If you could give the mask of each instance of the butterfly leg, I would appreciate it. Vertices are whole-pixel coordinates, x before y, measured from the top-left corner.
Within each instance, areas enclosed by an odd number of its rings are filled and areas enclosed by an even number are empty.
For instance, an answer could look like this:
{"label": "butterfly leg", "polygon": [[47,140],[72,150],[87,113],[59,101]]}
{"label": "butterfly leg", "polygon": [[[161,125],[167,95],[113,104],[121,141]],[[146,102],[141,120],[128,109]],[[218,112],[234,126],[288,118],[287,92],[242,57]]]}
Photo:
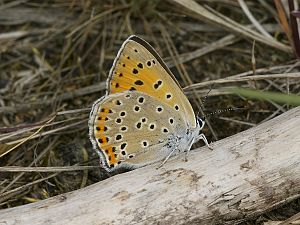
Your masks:
{"label": "butterfly leg", "polygon": [[194,140],[196,139],[192,139],[192,141],[190,143],[188,148],[187,149],[185,156],[185,162],[189,161],[188,160],[188,155],[190,151],[193,144],[194,143],[196,142]]}
{"label": "butterfly leg", "polygon": [[190,144],[185,156],[185,160],[187,163],[188,159],[188,155],[190,151],[193,144],[197,142],[201,139],[202,139],[208,148],[212,150],[213,149],[209,144],[207,140],[205,135],[202,133],[198,136],[196,137],[198,138],[193,139]]}
{"label": "butterfly leg", "polygon": [[178,148],[178,146],[176,146],[168,155],[164,160],[156,169],[157,169],[163,166],[171,156]]}
{"label": "butterfly leg", "polygon": [[198,142],[199,140],[203,140],[203,141],[208,148],[212,150],[213,149],[209,144],[207,140],[205,135],[202,133],[195,139],[194,143]]}

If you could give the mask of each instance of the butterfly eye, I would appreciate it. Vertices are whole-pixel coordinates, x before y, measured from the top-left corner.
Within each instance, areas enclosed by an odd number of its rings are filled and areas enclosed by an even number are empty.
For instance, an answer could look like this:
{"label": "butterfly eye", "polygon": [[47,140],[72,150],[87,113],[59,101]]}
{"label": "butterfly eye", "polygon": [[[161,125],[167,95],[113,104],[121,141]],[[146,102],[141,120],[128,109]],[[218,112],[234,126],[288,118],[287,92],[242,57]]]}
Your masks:
{"label": "butterfly eye", "polygon": [[200,129],[202,126],[202,121],[200,119],[198,122]]}
{"label": "butterfly eye", "polygon": [[200,129],[200,131],[203,127],[205,123],[204,120],[203,120],[199,117],[197,117],[197,122]]}

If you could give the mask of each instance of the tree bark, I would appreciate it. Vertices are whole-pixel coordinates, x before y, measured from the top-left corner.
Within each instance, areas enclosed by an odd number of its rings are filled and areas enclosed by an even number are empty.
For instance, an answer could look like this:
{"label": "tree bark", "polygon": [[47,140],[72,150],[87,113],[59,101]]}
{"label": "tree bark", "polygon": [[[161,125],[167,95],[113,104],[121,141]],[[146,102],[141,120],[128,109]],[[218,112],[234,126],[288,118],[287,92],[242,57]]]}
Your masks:
{"label": "tree bark", "polygon": [[160,169],[156,169],[156,165],[152,165],[122,174],[117,175],[93,185],[79,190],[35,203],[0,211],[0,224],[11,225],[44,224],[70,224],[74,225],[99,224],[234,224],[261,214],[273,208],[296,198],[300,197],[300,106],[256,127],[212,144],[214,150],[212,151],[205,147],[195,150],[190,153],[188,162],[184,162],[184,154],[173,157]]}

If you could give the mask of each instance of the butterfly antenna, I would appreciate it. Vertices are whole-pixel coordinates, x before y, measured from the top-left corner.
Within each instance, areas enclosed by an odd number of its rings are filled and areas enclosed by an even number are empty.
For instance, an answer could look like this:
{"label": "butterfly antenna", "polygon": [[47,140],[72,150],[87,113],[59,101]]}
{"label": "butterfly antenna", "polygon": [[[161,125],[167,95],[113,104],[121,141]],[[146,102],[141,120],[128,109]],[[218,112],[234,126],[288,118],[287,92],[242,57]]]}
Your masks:
{"label": "butterfly antenna", "polygon": [[[201,103],[200,101],[200,105],[203,111],[205,111],[205,107],[204,107],[206,100],[214,85],[214,82],[210,87],[210,88],[206,94],[205,95],[202,101]],[[199,110],[197,113],[197,119],[199,116]],[[205,114],[204,114],[202,119],[205,120]]]}
{"label": "butterfly antenna", "polygon": [[204,97],[202,102],[203,108],[204,110],[204,106],[208,96],[212,89],[214,85],[214,82],[210,87],[210,88]]}
{"label": "butterfly antenna", "polygon": [[[200,101],[200,105],[203,111],[204,114],[205,109],[204,105],[205,105],[206,100],[214,85],[214,82],[210,87],[210,89],[208,91],[205,95],[202,101],[201,103]],[[198,110],[197,114],[197,118],[198,118],[200,113]],[[202,118],[204,121],[205,119],[205,113]]]}
{"label": "butterfly antenna", "polygon": [[240,108],[230,108],[219,110],[217,110],[215,111],[204,115],[204,119],[206,117],[214,116],[212,115],[219,114],[230,111],[242,110],[246,108],[242,107]]}

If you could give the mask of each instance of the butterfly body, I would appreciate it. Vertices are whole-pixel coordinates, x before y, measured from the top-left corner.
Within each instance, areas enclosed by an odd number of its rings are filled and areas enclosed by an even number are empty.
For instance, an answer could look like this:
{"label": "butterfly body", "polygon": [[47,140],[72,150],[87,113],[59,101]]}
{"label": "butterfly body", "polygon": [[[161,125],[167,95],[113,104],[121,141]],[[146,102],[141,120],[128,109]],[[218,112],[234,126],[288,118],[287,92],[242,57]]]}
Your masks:
{"label": "butterfly body", "polygon": [[[107,94],[95,102],[90,113],[89,126],[89,133],[91,141],[98,154],[105,169],[111,171],[122,167],[133,169],[166,159],[175,152],[188,151],[195,140],[199,138],[199,133],[205,123],[201,120],[197,120],[190,104],[179,85],[177,81],[153,48],[146,42],[136,36],[131,36],[123,44],[113,64],[107,83]],[[203,139],[208,146],[208,144],[203,134],[199,139]]]}

